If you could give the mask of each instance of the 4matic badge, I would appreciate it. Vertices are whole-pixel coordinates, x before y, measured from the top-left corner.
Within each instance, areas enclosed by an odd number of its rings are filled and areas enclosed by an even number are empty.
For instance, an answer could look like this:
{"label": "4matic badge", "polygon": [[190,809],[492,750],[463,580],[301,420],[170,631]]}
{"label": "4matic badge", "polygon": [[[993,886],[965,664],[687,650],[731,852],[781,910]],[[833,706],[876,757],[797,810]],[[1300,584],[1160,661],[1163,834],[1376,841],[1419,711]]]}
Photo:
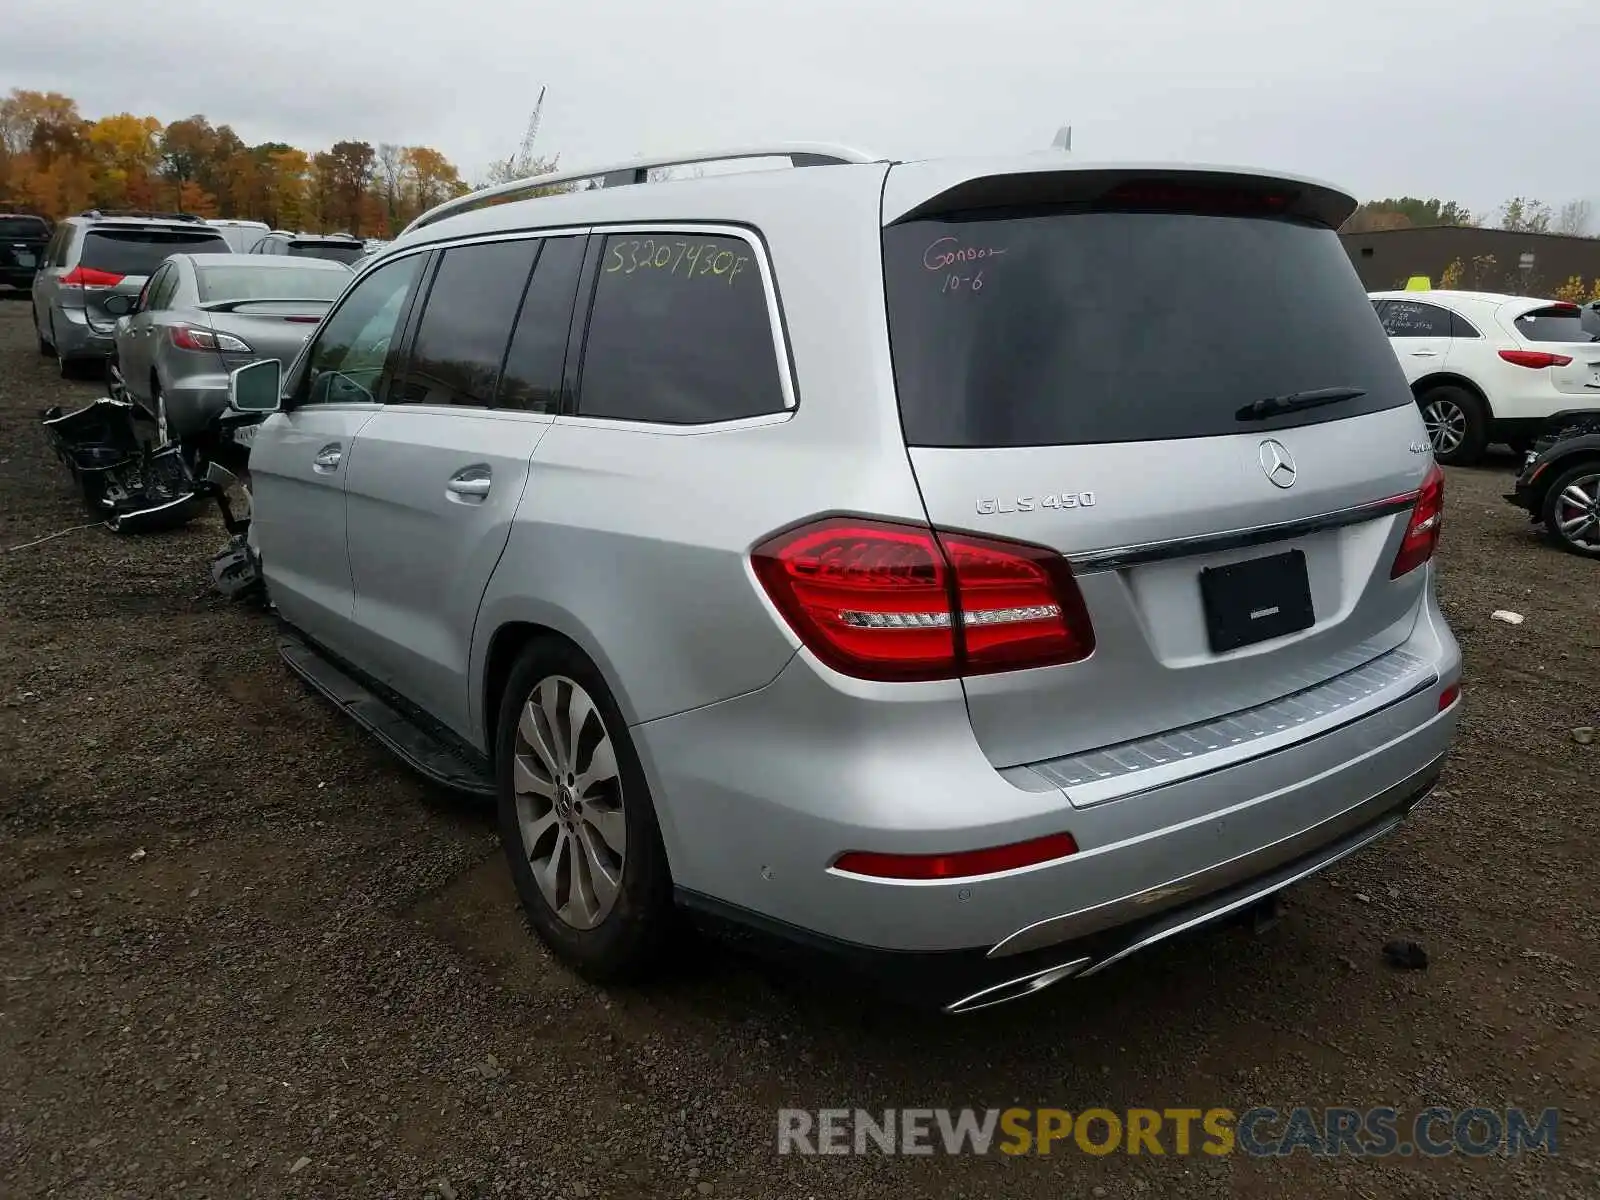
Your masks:
{"label": "4matic badge", "polygon": [[1007,499],[995,497],[979,497],[976,503],[977,513],[985,515],[1035,511],[1039,509],[1071,509],[1092,507],[1097,503],[1094,491],[1046,493],[1041,496],[1019,496]]}

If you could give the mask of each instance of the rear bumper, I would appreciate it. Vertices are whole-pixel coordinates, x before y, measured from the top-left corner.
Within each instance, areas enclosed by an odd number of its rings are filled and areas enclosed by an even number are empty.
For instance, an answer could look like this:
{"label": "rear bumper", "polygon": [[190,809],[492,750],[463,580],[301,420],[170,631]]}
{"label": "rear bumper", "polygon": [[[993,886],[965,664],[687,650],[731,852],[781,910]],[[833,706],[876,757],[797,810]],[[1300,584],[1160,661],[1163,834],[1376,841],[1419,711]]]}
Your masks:
{"label": "rear bumper", "polygon": [[[635,728],[636,739],[655,795],[675,879],[690,905],[825,949],[836,960],[914,965],[914,989],[950,1005],[974,979],[983,986],[1086,958],[1073,970],[1084,973],[1138,945],[1234,909],[1233,900],[1284,887],[1386,830],[1430,789],[1454,734],[1460,704],[1439,710],[1440,695],[1460,677],[1460,652],[1431,599],[1399,653],[1410,659],[1409,675],[1389,694],[1351,705],[1362,714],[1305,736],[1269,735],[1245,754],[1231,748],[1185,760],[1186,775],[1161,768],[1127,780],[1125,792],[1080,806],[1041,775],[993,769],[976,745],[958,685],[947,697],[937,687],[889,693],[828,678],[802,653],[767,689]],[[830,865],[847,849],[916,854],[999,846],[1065,831],[1074,835],[1079,853],[1034,867],[957,880],[894,881],[840,872]],[[954,983],[937,986],[923,974],[943,963]]]}
{"label": "rear bumper", "polygon": [[163,392],[166,403],[169,427],[176,436],[192,436],[201,432],[227,407],[228,395],[226,375],[193,375]]}
{"label": "rear bumper", "polygon": [[[951,1013],[966,1013],[1021,998],[1064,980],[1087,978],[1167,939],[1232,919],[1246,918],[1281,891],[1339,862],[1393,831],[1435,787],[1444,763],[1443,755],[1419,771],[1306,834],[1309,849],[1175,907],[1160,908],[1157,888],[1125,898],[1126,920],[1099,931],[1005,955],[986,948],[938,952],[898,952],[868,947],[789,926],[681,889],[678,900],[704,928],[739,946],[793,963],[798,958],[820,971],[847,975],[878,993],[917,1007],[937,1007]],[[1138,910],[1143,903],[1160,910],[1153,915]]]}
{"label": "rear bumper", "polygon": [[101,359],[109,358],[114,349],[114,329],[110,327],[100,328],[90,324],[83,309],[57,309],[54,314],[53,333],[58,353],[67,360]]}

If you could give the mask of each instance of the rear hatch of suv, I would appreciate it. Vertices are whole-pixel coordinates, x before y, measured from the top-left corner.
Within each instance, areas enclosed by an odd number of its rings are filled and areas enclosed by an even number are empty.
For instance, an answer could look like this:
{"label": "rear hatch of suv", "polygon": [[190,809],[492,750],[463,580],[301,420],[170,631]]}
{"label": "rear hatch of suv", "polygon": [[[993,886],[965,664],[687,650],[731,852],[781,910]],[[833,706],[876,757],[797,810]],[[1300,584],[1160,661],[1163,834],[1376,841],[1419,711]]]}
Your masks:
{"label": "rear hatch of suv", "polygon": [[168,256],[177,253],[230,253],[229,244],[216,229],[197,222],[193,225],[163,225],[146,222],[105,222],[88,227],[76,265],[60,280],[67,289],[62,298],[69,305],[78,295],[92,325],[109,330],[117,318],[104,310],[105,301],[113,294],[138,295],[147,279]]}
{"label": "rear hatch of suv", "polygon": [[1428,572],[1396,561],[1416,546],[1418,491],[1435,500],[1442,489],[1410,391],[1335,230],[1355,202],[1321,184],[1240,174],[1046,169],[952,178],[930,163],[893,168],[885,194],[883,247],[890,344],[906,444],[933,525],[1041,546],[1068,560],[1083,603],[1080,660],[964,676],[971,723],[989,760],[1002,769],[1140,742],[1290,697],[1360,667],[1407,640],[1421,609]]}
{"label": "rear hatch of suv", "polygon": [[1527,349],[1503,352],[1501,358],[1533,370],[1548,370],[1554,387],[1563,394],[1594,397],[1600,405],[1600,341],[1600,337],[1585,324],[1583,311],[1578,305],[1569,303],[1538,304],[1519,299],[1502,307],[1498,314],[1500,321],[1515,332]]}

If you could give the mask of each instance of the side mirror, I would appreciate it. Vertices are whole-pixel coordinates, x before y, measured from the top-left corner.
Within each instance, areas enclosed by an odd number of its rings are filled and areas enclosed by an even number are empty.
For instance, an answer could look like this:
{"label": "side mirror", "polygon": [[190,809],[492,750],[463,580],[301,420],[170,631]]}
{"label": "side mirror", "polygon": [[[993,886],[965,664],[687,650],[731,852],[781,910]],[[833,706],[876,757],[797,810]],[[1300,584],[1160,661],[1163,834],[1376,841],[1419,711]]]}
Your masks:
{"label": "side mirror", "polygon": [[108,296],[102,303],[103,310],[110,315],[120,317],[132,314],[136,306],[137,297],[124,293]]}
{"label": "side mirror", "polygon": [[278,411],[281,406],[281,388],[282,364],[276,359],[264,359],[233,370],[229,375],[228,394],[229,407],[235,411],[257,413]]}

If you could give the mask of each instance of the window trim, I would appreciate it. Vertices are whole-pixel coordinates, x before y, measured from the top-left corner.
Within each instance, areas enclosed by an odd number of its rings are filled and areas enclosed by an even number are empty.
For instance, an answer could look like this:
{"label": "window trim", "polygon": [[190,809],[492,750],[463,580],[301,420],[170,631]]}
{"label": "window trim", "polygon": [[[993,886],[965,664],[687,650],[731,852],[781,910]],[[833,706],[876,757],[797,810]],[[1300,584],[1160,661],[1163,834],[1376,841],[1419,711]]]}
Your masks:
{"label": "window trim", "polygon": [[793,360],[780,298],[764,238],[755,227],[723,222],[665,220],[594,225],[591,229],[603,256],[605,239],[612,235],[635,233],[687,233],[705,236],[730,236],[747,243],[760,271],[773,345],[774,363],[778,371],[783,408],[775,412],[718,421],[694,423],[674,423],[581,414],[577,410],[581,402],[581,382],[600,271],[593,270],[591,279],[581,281],[577,306],[582,309],[581,350],[573,376],[574,386],[570,409],[563,403],[562,421],[582,427],[618,428],[648,433],[686,435],[764,425],[790,419],[798,409],[799,399]]}

